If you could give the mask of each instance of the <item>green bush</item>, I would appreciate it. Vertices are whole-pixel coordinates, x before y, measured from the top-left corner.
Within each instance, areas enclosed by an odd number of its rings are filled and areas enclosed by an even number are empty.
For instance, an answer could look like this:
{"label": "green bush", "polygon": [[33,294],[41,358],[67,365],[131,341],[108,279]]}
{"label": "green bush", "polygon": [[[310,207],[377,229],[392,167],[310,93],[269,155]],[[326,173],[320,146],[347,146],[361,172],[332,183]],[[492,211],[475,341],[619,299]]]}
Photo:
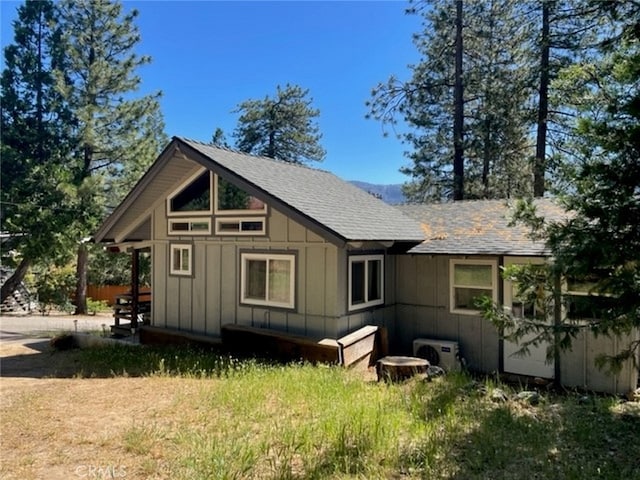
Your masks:
{"label": "green bush", "polygon": [[88,296],[87,301],[87,309],[90,314],[94,315],[99,312],[106,312],[111,310],[111,308],[105,300],[95,300]]}
{"label": "green bush", "polygon": [[65,311],[73,311],[73,306],[70,299],[75,289],[75,272],[73,266],[68,265],[62,267],[52,266],[34,274],[34,285],[38,297],[39,311],[44,315],[50,312],[53,308]]}

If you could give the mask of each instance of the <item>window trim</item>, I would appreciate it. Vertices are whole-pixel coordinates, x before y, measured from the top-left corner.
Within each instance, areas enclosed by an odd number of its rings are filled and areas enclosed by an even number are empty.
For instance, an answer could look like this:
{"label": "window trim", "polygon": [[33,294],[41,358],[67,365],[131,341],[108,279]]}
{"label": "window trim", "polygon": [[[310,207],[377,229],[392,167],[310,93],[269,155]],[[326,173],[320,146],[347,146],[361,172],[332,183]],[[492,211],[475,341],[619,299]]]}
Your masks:
{"label": "window trim", "polygon": [[[214,173],[213,186],[213,211],[215,215],[226,216],[243,216],[247,215],[256,216],[267,215],[268,209],[267,203],[263,201],[264,207],[260,210],[245,210],[241,209],[231,210],[218,209],[218,181],[221,177]],[[244,191],[244,190],[223,177],[221,178],[231,184]],[[254,196],[249,193],[245,191],[249,195]]]}
{"label": "window trim", "polygon": [[[167,228],[167,235],[180,236],[180,235],[187,236],[198,236],[211,235],[211,219],[202,217],[182,218],[173,217],[168,219]],[[205,221],[208,225],[208,228],[205,230],[195,230],[195,231],[191,229],[193,223],[204,223]],[[189,223],[189,230],[176,230],[172,229],[172,225],[178,223]]]}
{"label": "window trim", "polygon": [[[347,287],[348,293],[348,311],[350,312],[370,308],[375,306],[384,305],[385,301],[385,275],[384,254],[356,254],[348,256],[348,283]],[[365,268],[365,285],[368,285],[368,266],[370,260],[375,260],[380,261],[380,299],[368,300],[368,289],[365,287],[365,300],[363,303],[353,304],[352,295],[352,266],[354,262],[364,262]]]}
{"label": "window trim", "polygon": [[[228,217],[215,217],[215,235],[220,236],[261,236],[266,235],[266,217]],[[244,231],[240,229],[239,231],[222,231],[220,228],[220,223],[233,223],[236,222],[240,224],[246,222],[262,222],[262,230],[250,230]]]}
{"label": "window trim", "polygon": [[[194,216],[213,215],[213,203],[212,199],[214,192],[213,175],[211,171],[204,167],[200,167],[195,173],[191,175],[168,195],[166,199],[166,211],[168,217],[183,216],[187,215]],[[209,171],[209,181],[210,197],[209,208],[208,210],[194,211],[172,211],[171,204],[172,199],[182,192],[182,191],[206,171]]]}
{"label": "window trim", "polygon": [[[174,276],[189,277],[193,277],[193,267],[194,263],[193,256],[193,244],[189,243],[171,243],[169,247],[169,273]],[[173,263],[174,251],[177,249],[188,252],[189,259],[189,266],[187,270],[179,269],[175,269]]]}
{"label": "window trim", "polygon": [[[280,308],[290,310],[295,310],[296,306],[297,255],[293,252],[281,253],[245,251],[240,253],[240,305]],[[269,285],[269,277],[268,273],[269,269],[269,262],[273,260],[290,260],[289,303],[272,301],[267,298],[263,300],[252,298],[248,298],[246,294],[247,264],[247,260],[258,260],[267,262],[267,270],[265,290],[265,297],[268,297]]]}
{"label": "window trim", "polygon": [[492,299],[496,304],[498,301],[497,259],[450,259],[449,264],[449,311],[454,314],[469,315],[478,315],[482,312],[476,309],[472,309],[456,308],[455,303],[455,288],[475,288],[485,290],[490,290],[485,286],[468,286],[470,285],[459,286],[455,285],[454,281],[455,277],[455,269],[456,265],[487,265],[491,267],[491,274],[492,284],[490,288],[492,292]]}

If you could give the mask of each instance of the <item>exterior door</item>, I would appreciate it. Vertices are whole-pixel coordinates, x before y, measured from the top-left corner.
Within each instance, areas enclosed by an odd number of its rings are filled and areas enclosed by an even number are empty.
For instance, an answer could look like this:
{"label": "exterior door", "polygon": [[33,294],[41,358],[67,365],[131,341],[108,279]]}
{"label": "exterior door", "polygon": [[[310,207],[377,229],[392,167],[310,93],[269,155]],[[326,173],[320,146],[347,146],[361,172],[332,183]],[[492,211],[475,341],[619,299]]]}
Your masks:
{"label": "exterior door", "polygon": [[[519,344],[505,339],[503,342],[503,370],[508,373],[546,378],[554,378],[554,361],[548,362],[546,357],[548,344],[541,344],[536,347],[530,346],[528,355],[517,355],[516,353],[520,348]],[[526,305],[516,297],[516,293],[517,289],[515,284],[508,280],[504,280],[504,303],[506,308],[510,310],[513,315],[521,318],[526,315],[534,313],[535,305]],[[518,257],[520,258],[511,257],[513,258],[505,258],[505,266],[515,265],[538,264],[542,264],[544,260],[536,257],[526,258]],[[534,337],[536,333],[532,333],[520,340],[524,342]]]}

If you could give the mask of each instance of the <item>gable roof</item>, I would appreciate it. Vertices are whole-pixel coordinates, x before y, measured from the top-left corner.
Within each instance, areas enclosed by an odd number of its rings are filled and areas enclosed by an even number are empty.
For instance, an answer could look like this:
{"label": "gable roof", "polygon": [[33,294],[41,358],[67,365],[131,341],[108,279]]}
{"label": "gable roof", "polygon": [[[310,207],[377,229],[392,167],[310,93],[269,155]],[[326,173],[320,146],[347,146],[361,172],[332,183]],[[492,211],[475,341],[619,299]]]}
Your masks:
{"label": "gable roof", "polygon": [[329,172],[308,167],[245,154],[175,136],[169,145],[125,199],[106,220],[95,235],[96,241],[102,241],[108,237],[115,224],[127,217],[133,218],[133,214],[126,212],[133,207],[156,176],[173,162],[184,161],[184,157],[209,169],[319,234],[330,241],[338,244],[350,241],[369,241],[420,242],[425,238],[419,224],[373,196]]}
{"label": "gable roof", "polygon": [[[512,206],[505,200],[470,200],[451,203],[397,206],[400,211],[420,222],[425,239],[422,243],[412,248],[408,253],[439,254],[489,255],[545,256],[549,254],[543,242],[530,240],[530,230],[527,226],[520,224],[509,226],[512,215]],[[535,203],[538,214],[549,220],[555,220],[566,218],[567,212],[551,199],[535,199]]]}

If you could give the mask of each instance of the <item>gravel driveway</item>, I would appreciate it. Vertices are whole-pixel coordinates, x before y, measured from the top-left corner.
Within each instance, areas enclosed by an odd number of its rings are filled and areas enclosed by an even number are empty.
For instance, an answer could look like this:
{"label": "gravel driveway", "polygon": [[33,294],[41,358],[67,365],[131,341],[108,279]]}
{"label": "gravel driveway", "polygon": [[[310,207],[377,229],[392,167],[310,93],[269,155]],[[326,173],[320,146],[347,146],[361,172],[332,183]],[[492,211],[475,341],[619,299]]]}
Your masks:
{"label": "gravel driveway", "polygon": [[53,313],[52,314],[43,316],[38,314],[33,315],[15,314],[3,314],[0,318],[0,341],[14,341],[28,338],[41,337],[51,337],[53,332],[73,332],[102,331],[103,327],[108,330],[113,321],[112,313],[104,313],[93,316],[77,316]]}

